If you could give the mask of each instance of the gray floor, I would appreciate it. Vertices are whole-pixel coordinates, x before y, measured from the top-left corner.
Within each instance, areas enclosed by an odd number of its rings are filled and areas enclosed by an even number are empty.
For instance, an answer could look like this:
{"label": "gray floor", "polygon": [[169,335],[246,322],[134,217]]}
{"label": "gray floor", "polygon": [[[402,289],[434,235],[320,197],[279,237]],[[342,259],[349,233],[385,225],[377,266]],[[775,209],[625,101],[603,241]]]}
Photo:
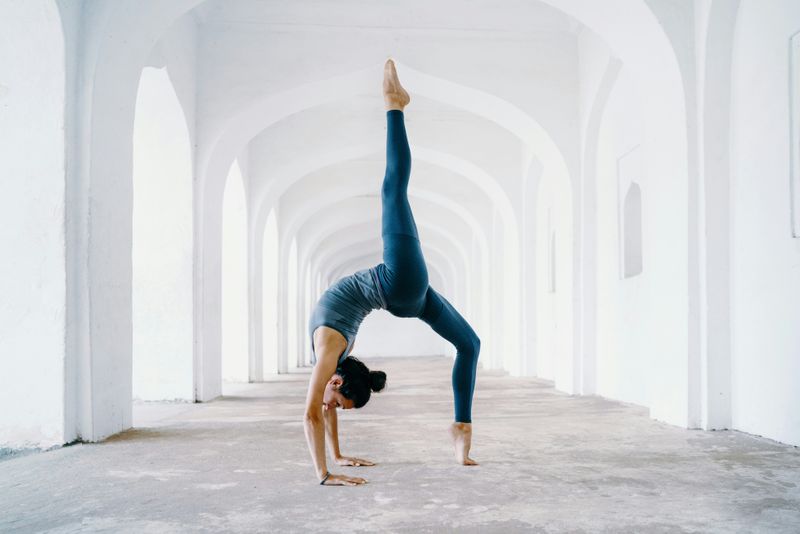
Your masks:
{"label": "gray floor", "polygon": [[348,532],[800,532],[800,449],[737,432],[688,431],[650,420],[644,409],[599,398],[567,396],[536,380],[511,378],[481,370],[474,405],[474,458],[482,464],[472,468],[455,465],[446,433],[452,408],[449,380],[450,362],[442,357],[379,361],[389,376],[389,388],[364,408],[343,413],[339,419],[343,452],[373,459],[378,467],[333,469],[367,477],[370,483],[359,488],[321,487],[316,483],[300,423],[308,374],[286,375],[268,383],[237,386],[235,394],[209,404],[137,404],[136,428],[99,444],[72,446],[40,454],[25,455],[0,462],[0,531],[217,532],[221,531]]}

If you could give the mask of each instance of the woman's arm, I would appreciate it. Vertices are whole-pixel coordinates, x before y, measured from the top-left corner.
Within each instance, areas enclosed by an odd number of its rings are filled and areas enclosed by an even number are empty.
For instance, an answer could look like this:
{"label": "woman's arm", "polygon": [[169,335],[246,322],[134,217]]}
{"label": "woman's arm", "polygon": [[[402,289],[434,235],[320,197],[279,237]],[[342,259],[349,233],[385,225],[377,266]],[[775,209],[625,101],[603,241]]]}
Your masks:
{"label": "woman's arm", "polygon": [[322,411],[322,400],[325,384],[334,371],[328,369],[325,361],[320,358],[313,369],[308,389],[304,419],[304,429],[307,442],[318,478],[322,480],[328,472],[326,463]]}
{"label": "woman's arm", "polygon": [[326,440],[330,451],[335,461],[337,461],[341,457],[338,439],[338,417],[336,408],[330,409],[323,409],[323,413],[325,424]]}
{"label": "woman's arm", "polygon": [[345,466],[375,466],[374,462],[364,459],[353,457],[342,456],[339,449],[338,432],[338,414],[335,408],[323,409],[323,413],[325,422],[326,436],[327,443],[334,460],[338,465]]}
{"label": "woman's arm", "polygon": [[[328,473],[325,454],[324,421],[322,411],[323,397],[326,384],[335,372],[338,358],[341,348],[332,347],[324,343],[315,343],[315,350],[318,360],[312,371],[307,395],[304,419],[304,430],[308,446],[318,479],[322,481]],[[367,482],[362,478],[340,475],[329,475],[325,481],[325,485],[352,485],[361,484]]]}

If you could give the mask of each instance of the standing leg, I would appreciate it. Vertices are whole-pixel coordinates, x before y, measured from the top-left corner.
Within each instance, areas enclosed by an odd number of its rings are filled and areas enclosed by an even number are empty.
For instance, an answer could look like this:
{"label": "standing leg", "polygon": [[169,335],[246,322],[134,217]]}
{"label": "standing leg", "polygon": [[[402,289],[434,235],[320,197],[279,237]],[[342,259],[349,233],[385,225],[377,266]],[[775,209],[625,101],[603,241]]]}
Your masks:
{"label": "standing leg", "polygon": [[452,383],[454,398],[455,422],[451,430],[455,443],[457,460],[466,465],[476,465],[468,456],[471,443],[471,410],[480,346],[480,339],[469,324],[448,301],[429,286],[426,296],[424,307],[419,318],[430,325],[432,329],[455,346],[457,353],[452,372]]}

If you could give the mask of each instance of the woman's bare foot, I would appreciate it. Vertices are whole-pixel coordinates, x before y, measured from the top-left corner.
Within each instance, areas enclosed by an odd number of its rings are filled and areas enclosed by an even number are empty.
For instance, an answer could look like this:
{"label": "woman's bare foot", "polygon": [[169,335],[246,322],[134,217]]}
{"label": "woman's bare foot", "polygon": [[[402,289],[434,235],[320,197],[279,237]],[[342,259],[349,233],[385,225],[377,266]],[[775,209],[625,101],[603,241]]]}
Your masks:
{"label": "woman's bare foot", "polygon": [[384,71],[383,92],[386,108],[388,110],[402,110],[410,101],[409,95],[401,85],[397,73],[393,59],[388,59],[385,64]]}
{"label": "woman's bare foot", "polygon": [[455,455],[457,462],[463,465],[472,466],[479,464],[468,457],[471,446],[471,440],[472,430],[471,423],[464,423],[454,422],[450,428],[450,433],[455,449]]}

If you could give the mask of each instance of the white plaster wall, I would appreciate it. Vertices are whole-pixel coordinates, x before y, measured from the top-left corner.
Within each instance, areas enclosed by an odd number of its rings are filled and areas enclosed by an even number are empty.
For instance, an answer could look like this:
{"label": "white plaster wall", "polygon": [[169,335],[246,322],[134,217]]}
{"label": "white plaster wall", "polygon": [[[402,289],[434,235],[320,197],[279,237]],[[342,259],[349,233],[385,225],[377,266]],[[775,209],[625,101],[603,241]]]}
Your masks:
{"label": "white plaster wall", "polygon": [[[653,146],[643,122],[643,101],[636,82],[624,65],[609,99],[601,125],[597,161],[598,302],[597,315],[597,392],[602,395],[649,407],[653,417],[680,425],[686,424],[688,395],[686,297],[687,293],[686,254],[686,184],[658,175],[662,170],[655,166],[654,155],[665,148]],[[621,223],[619,207],[627,182],[632,177],[642,188],[643,274],[630,278],[622,278],[620,263],[620,241]],[[629,168],[631,175],[620,181],[620,172],[625,176]]]}
{"label": "white plaster wall", "polygon": [[352,354],[357,356],[376,357],[445,355],[454,355],[455,351],[450,344],[445,341],[426,324],[418,319],[410,318],[398,318],[383,310],[374,310],[363,322],[354,346]]}
{"label": "white plaster wall", "polygon": [[800,4],[787,0],[764,2],[742,0],[738,16],[733,57],[732,134],[732,301],[732,415],[734,428],[800,446],[800,389],[797,384],[800,370],[800,239],[792,239],[790,218],[789,59],[789,37],[800,30]]}
{"label": "white plaster wall", "polygon": [[[656,312],[655,303],[649,304],[642,292],[642,284],[653,265],[645,261],[643,276],[623,280],[621,275],[619,254],[620,246],[619,191],[617,166],[618,158],[632,150],[641,150],[643,135],[640,108],[630,72],[623,67],[608,102],[601,125],[597,158],[597,223],[598,261],[597,282],[598,286],[597,337],[597,392],[601,395],[650,407],[651,401],[649,384],[652,353],[646,332],[646,314]],[[651,187],[642,182],[645,210],[650,207]],[[653,235],[645,230],[645,240],[651,240]]]}
{"label": "white plaster wall", "polygon": [[0,448],[46,447],[62,443],[65,435],[64,424],[65,304],[65,193],[64,144],[65,67],[64,42],[59,14],[53,1],[4,1],[0,7],[0,182],[4,186],[0,199],[0,248],[4,251],[0,265],[0,351]]}
{"label": "white plaster wall", "polygon": [[[574,393],[573,370],[573,280],[573,261],[572,194],[569,184],[545,174],[540,181],[536,206],[537,308],[537,376],[554,381],[555,387],[569,393]],[[555,255],[551,249],[553,238],[555,242]],[[551,279],[555,275],[555,292]]]}
{"label": "white plaster wall", "polygon": [[579,92],[578,96],[580,112],[580,129],[585,142],[585,136],[590,123],[592,108],[601,85],[611,54],[607,44],[597,35],[588,29],[584,29],[578,34],[579,50]]}
{"label": "white plaster wall", "polygon": [[196,142],[197,90],[199,80],[197,74],[197,49],[198,29],[192,17],[182,17],[176,21],[164,34],[151,52],[149,60],[150,65],[159,67],[166,66],[173,87],[181,105],[181,109],[185,119],[191,141],[192,157],[194,157]]}
{"label": "white plaster wall", "polygon": [[134,129],[133,189],[134,193],[132,258],[133,264],[133,397],[147,400],[168,399],[193,400],[193,332],[192,267],[193,255],[192,152],[187,123],[165,67],[160,69],[149,67],[143,70],[138,93]]}

